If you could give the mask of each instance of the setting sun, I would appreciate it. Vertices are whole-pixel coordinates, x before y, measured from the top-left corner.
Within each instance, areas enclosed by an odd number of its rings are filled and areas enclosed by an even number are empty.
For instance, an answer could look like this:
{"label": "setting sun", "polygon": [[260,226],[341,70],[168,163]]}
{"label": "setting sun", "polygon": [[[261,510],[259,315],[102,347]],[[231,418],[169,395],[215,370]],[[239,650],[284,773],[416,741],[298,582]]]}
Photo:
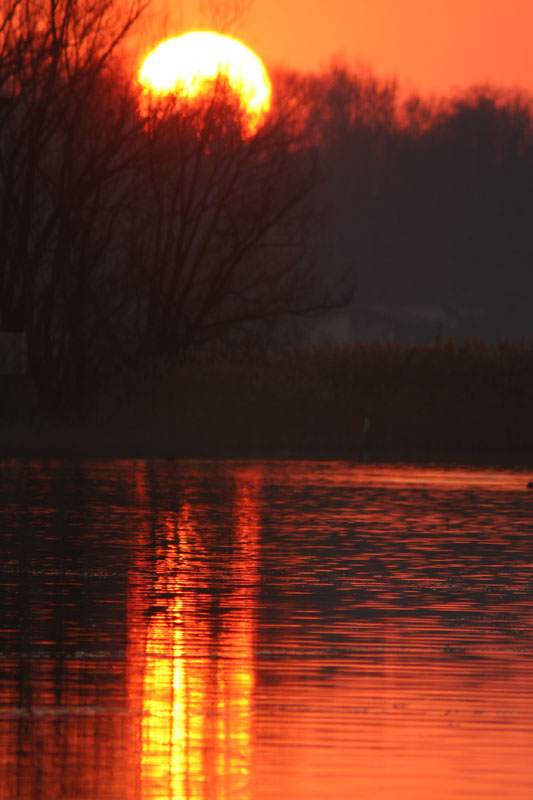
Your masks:
{"label": "setting sun", "polygon": [[237,94],[252,128],[258,125],[270,107],[271,86],[267,71],[258,56],[236,39],[213,32],[191,32],[164,41],[149,54],[139,71],[139,79],[144,88],[155,94],[181,94],[191,98],[208,91],[219,76],[225,77],[232,91]]}

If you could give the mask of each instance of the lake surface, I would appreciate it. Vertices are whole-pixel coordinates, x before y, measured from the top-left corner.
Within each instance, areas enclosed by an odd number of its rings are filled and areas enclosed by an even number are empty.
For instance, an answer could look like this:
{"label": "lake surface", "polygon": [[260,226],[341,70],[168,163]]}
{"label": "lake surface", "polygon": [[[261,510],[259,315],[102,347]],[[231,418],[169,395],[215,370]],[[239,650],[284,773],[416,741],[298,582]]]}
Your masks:
{"label": "lake surface", "polygon": [[523,470],[331,462],[143,461],[8,461],[0,463],[0,798],[10,800],[306,800],[531,799],[533,795],[533,493],[525,487],[532,476]]}

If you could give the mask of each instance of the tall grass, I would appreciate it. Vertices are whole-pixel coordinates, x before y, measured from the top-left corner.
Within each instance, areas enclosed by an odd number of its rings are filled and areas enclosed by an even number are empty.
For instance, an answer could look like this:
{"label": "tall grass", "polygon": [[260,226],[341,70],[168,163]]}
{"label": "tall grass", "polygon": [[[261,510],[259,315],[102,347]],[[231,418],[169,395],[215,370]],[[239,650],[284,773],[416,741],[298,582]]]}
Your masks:
{"label": "tall grass", "polygon": [[99,413],[98,428],[171,453],[180,454],[254,453],[382,450],[411,451],[525,451],[533,449],[533,347],[532,343],[489,345],[475,340],[461,343],[437,341],[428,345],[404,347],[389,343],[375,343],[292,350],[267,359],[246,361],[223,358],[208,362],[162,363],[123,377],[104,393]]}
{"label": "tall grass", "polygon": [[359,455],[363,453],[462,453],[482,457],[484,453],[533,453],[533,343],[503,343],[495,347],[478,341],[436,343],[408,347],[387,343],[376,343],[296,349],[256,359],[222,357],[184,362],[165,360],[113,377],[102,390],[88,417],[76,424],[42,416],[37,408],[14,421],[6,415],[0,421],[0,452],[33,454],[214,456],[219,455]]}

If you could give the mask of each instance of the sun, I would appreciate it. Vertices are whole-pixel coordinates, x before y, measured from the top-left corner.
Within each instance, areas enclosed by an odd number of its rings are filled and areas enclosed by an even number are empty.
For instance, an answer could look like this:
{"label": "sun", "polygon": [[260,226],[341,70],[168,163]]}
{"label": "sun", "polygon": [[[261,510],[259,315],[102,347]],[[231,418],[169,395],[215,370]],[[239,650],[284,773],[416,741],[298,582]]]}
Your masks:
{"label": "sun", "polygon": [[176,94],[192,98],[212,90],[214,82],[219,76],[223,76],[231,88],[237,95],[244,109],[249,127],[254,130],[260,125],[271,105],[271,83],[267,72],[260,58],[251,50],[239,41],[226,35],[206,31],[202,32],[190,32],[167,40],[158,45],[146,58],[139,72],[139,81],[146,90],[157,95]]}

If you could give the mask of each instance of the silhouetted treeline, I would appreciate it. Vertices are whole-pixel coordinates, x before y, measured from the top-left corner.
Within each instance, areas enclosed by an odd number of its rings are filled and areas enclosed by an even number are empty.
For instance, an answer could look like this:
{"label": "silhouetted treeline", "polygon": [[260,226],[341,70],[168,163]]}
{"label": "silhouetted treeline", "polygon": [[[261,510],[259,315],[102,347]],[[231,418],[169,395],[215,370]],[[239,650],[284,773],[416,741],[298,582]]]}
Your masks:
{"label": "silhouetted treeline", "polygon": [[451,307],[462,321],[461,333],[495,340],[505,336],[518,337],[533,334],[533,258],[533,120],[531,98],[523,93],[496,89],[489,86],[474,88],[452,97],[428,100],[416,96],[402,97],[396,85],[338,67],[323,75],[305,78],[309,98],[308,115],[324,152],[323,171],[330,227],[330,247],[338,262],[352,264],[357,277],[358,299],[364,303]]}

